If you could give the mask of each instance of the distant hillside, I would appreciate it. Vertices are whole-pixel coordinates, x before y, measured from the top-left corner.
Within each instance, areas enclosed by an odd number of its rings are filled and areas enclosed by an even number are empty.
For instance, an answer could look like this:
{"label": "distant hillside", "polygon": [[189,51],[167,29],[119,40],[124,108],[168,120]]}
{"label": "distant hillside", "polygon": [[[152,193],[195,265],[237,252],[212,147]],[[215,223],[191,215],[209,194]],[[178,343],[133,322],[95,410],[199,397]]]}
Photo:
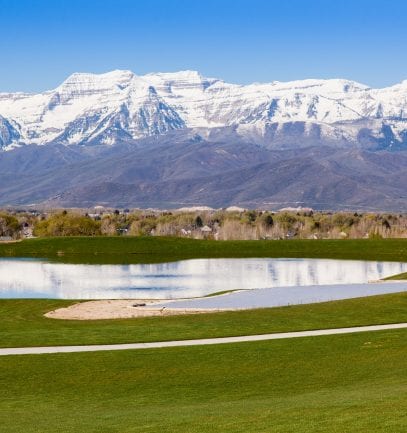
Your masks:
{"label": "distant hillside", "polygon": [[172,207],[199,205],[222,207],[233,205],[274,209],[287,206],[308,206],[316,209],[407,210],[407,195],[405,191],[407,164],[407,81],[384,89],[375,89],[347,80],[304,80],[285,83],[277,82],[241,86],[202,76],[196,71],[149,74],[140,77],[130,71],[115,71],[104,74],[74,74],[55,89],[40,94],[0,93],[0,205],[45,204],[52,206],[90,206],[101,204],[113,206]]}

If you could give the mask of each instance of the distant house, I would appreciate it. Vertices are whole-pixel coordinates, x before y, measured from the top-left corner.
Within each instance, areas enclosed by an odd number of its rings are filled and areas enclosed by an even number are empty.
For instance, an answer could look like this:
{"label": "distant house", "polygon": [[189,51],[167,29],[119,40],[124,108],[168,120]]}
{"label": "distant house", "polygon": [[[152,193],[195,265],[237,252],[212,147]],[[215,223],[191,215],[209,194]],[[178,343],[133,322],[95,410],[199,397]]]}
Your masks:
{"label": "distant house", "polygon": [[210,212],[215,210],[216,209],[206,206],[194,206],[190,207],[183,207],[176,210],[178,212]]}
{"label": "distant house", "polygon": [[94,207],[94,214],[103,215],[105,213],[105,209],[104,206],[101,206],[99,205]]}
{"label": "distant house", "polygon": [[33,232],[33,228],[28,226],[23,228],[23,234],[24,238],[32,238],[34,237]]}
{"label": "distant house", "polygon": [[287,207],[279,209],[278,212],[296,212],[309,213],[313,212],[313,209],[309,207],[304,207],[298,206],[300,207]]}
{"label": "distant house", "polygon": [[235,206],[230,206],[225,209],[226,212],[245,212],[247,209],[241,207]]}
{"label": "distant house", "polygon": [[204,225],[201,229],[201,233],[202,232],[207,234],[212,232],[212,230],[208,225]]}
{"label": "distant house", "polygon": [[180,231],[182,235],[187,236],[191,235],[191,230],[189,230],[182,228]]}

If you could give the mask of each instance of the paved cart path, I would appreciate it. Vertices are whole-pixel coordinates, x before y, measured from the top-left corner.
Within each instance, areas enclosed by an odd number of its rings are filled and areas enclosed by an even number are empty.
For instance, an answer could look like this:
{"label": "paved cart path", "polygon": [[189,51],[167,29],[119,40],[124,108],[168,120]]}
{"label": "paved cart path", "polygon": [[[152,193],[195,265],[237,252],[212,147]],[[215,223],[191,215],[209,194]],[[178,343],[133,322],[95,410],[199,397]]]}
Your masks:
{"label": "paved cart path", "polygon": [[13,348],[4,348],[0,349],[0,356],[11,355],[43,354],[58,353],[87,352],[138,349],[147,349],[171,347],[177,347],[220,344],[259,341],[305,337],[343,334],[407,328],[407,323],[401,323],[397,324],[375,325],[357,327],[316,330],[267,334],[230,337],[200,339],[159,342],[120,344],[100,345],[66,346],[33,347]]}

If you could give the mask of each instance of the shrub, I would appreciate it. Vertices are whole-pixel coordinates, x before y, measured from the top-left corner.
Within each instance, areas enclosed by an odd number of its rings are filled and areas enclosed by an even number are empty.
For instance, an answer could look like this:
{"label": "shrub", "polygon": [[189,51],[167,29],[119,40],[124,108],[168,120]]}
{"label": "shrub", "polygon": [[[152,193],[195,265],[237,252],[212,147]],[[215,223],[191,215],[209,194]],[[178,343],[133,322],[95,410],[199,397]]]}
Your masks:
{"label": "shrub", "polygon": [[0,216],[0,236],[8,236],[16,238],[18,236],[20,229],[20,224],[17,219],[13,216],[6,213],[1,213]]}
{"label": "shrub", "polygon": [[92,236],[101,234],[101,225],[100,221],[95,221],[89,217],[77,214],[71,214],[64,212],[50,216],[44,220],[37,222],[34,228],[34,234],[37,236],[51,237],[49,236]]}

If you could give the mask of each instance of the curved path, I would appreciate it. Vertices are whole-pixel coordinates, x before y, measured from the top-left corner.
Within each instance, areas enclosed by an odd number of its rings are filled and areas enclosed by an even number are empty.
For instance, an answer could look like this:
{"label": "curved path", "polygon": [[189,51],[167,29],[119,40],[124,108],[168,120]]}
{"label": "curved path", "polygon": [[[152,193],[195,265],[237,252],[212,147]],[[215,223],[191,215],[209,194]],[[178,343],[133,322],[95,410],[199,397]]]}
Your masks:
{"label": "curved path", "polygon": [[87,352],[138,349],[146,349],[172,347],[177,347],[203,345],[208,345],[269,340],[317,336],[343,334],[362,332],[386,330],[399,329],[407,328],[407,323],[401,323],[397,324],[375,325],[357,327],[329,329],[279,333],[255,335],[230,337],[215,338],[188,340],[160,342],[120,344],[102,345],[64,346],[36,347],[12,348],[6,348],[0,349],[0,356],[9,355],[43,354],[58,353]]}

